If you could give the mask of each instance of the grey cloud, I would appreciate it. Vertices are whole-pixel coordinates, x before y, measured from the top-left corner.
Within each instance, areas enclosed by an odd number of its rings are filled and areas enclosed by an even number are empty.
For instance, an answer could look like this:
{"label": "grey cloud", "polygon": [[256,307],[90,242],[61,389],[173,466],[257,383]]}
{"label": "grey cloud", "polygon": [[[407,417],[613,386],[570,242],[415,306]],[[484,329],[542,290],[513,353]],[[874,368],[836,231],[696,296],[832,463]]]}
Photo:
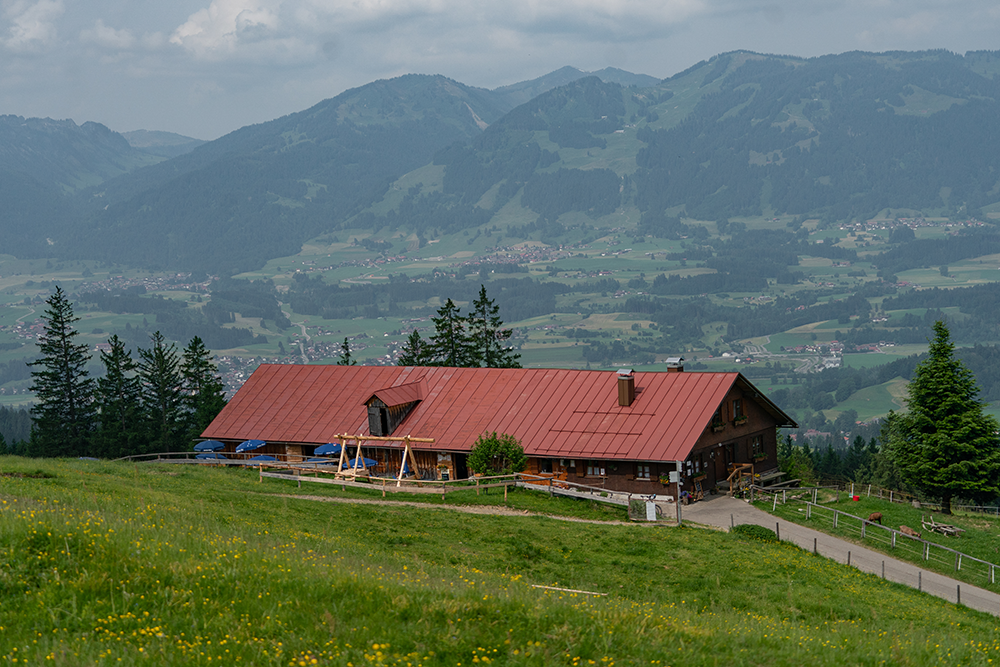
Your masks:
{"label": "grey cloud", "polygon": [[471,3],[465,0],[178,0],[167,3],[138,0],[0,0],[0,112],[102,121],[115,129],[164,129],[204,138],[310,106],[347,88],[408,72],[441,73],[474,86],[493,87],[539,76],[567,64],[593,71],[610,65],[663,78],[715,54],[738,49],[807,56],[858,49],[874,50],[944,48],[959,51],[995,47],[1000,17],[995,1],[979,0],[623,0],[510,0],[504,3]]}

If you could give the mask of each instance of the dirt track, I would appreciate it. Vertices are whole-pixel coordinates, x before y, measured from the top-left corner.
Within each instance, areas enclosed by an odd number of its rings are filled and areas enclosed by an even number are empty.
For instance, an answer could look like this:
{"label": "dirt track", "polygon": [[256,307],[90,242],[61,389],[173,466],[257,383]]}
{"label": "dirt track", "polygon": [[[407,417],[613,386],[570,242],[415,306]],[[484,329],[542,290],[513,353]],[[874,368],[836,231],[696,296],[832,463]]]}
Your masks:
{"label": "dirt track", "polygon": [[279,494],[279,497],[335,503],[411,507],[426,509],[448,510],[470,514],[483,515],[532,517],[543,517],[563,521],[604,525],[650,525],[648,524],[636,524],[631,522],[590,520],[577,518],[536,513],[499,506],[442,505],[407,501],[400,501],[376,499],[366,499],[344,498],[291,494]]}

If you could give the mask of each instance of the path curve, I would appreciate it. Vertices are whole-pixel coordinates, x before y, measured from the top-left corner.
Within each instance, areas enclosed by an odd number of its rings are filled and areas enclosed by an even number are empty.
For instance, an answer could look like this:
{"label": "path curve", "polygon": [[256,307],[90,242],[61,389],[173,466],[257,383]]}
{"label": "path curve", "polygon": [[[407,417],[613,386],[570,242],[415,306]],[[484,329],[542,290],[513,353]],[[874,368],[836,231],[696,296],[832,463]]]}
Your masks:
{"label": "path curve", "polygon": [[987,590],[937,573],[922,569],[911,563],[899,560],[848,541],[779,518],[754,507],[745,501],[725,496],[716,496],[683,508],[682,519],[727,529],[733,524],[754,524],[776,530],[783,541],[789,541],[811,552],[816,544],[817,553],[845,564],[850,552],[850,565],[862,571],[882,575],[883,562],[886,579],[915,588],[920,585],[923,591],[950,602],[956,602],[960,585],[961,604],[994,615],[1000,615],[1000,595]]}

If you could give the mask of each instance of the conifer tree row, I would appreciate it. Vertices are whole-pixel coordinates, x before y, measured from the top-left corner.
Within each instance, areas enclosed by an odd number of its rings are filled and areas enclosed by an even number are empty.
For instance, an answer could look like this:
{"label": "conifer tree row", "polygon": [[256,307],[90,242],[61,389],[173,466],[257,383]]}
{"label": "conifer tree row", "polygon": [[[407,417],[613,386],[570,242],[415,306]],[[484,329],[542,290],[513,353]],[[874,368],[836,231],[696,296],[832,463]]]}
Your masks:
{"label": "conifer tree row", "polygon": [[47,302],[48,307],[42,319],[45,325],[40,347],[43,356],[32,364],[33,389],[38,400],[32,411],[32,430],[26,453],[38,456],[91,456],[110,458],[150,452],[186,450],[225,405],[224,386],[211,356],[201,339],[195,336],[179,357],[174,343],[167,343],[159,330],[152,335],[152,348],[138,350],[139,362],[135,360],[116,334],[109,339],[110,349],[99,354],[106,373],[95,381],[86,370],[91,357],[86,345],[73,342],[75,337],[73,306],[59,286]]}
{"label": "conifer tree row", "polygon": [[472,304],[472,312],[466,316],[462,316],[459,309],[449,297],[438,311],[438,316],[433,318],[435,333],[431,335],[428,341],[424,341],[416,330],[409,335],[398,361],[399,366],[436,366],[504,368],[520,368],[519,355],[506,345],[513,331],[503,328],[503,323],[499,316],[499,310],[494,301],[488,298],[485,286],[481,285],[478,297]]}

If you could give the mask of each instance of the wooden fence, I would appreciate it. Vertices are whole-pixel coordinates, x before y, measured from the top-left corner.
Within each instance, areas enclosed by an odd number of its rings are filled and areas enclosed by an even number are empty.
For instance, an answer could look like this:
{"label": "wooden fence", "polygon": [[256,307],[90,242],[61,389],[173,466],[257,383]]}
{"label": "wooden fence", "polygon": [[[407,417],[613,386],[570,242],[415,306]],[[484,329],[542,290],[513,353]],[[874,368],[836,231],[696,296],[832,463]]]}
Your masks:
{"label": "wooden fence", "polygon": [[258,471],[259,479],[270,478],[296,481],[300,488],[303,481],[340,485],[344,489],[349,487],[381,490],[383,497],[394,492],[440,494],[444,500],[449,492],[475,490],[477,496],[494,488],[503,488],[505,501],[510,487],[514,486],[547,492],[550,497],[558,495],[589,500],[628,507],[634,494],[609,490],[605,488],[556,479],[552,476],[522,473],[500,476],[480,476],[467,479],[445,480],[425,480],[414,478],[397,479],[393,476],[372,475],[359,481],[339,476],[335,465],[304,461],[298,455],[270,454],[276,461],[251,461],[255,454],[251,452],[238,454],[227,452],[224,459],[195,459],[196,452],[169,452],[127,456],[115,461],[152,462],[248,467]]}
{"label": "wooden fence", "polygon": [[998,565],[969,555],[948,547],[916,537],[908,535],[890,527],[870,522],[866,519],[837,509],[806,501],[806,520],[813,520],[859,537],[862,543],[867,541],[883,545],[920,560],[937,563],[945,567],[954,567],[955,571],[970,570],[983,581],[992,584],[996,584],[996,572]]}

